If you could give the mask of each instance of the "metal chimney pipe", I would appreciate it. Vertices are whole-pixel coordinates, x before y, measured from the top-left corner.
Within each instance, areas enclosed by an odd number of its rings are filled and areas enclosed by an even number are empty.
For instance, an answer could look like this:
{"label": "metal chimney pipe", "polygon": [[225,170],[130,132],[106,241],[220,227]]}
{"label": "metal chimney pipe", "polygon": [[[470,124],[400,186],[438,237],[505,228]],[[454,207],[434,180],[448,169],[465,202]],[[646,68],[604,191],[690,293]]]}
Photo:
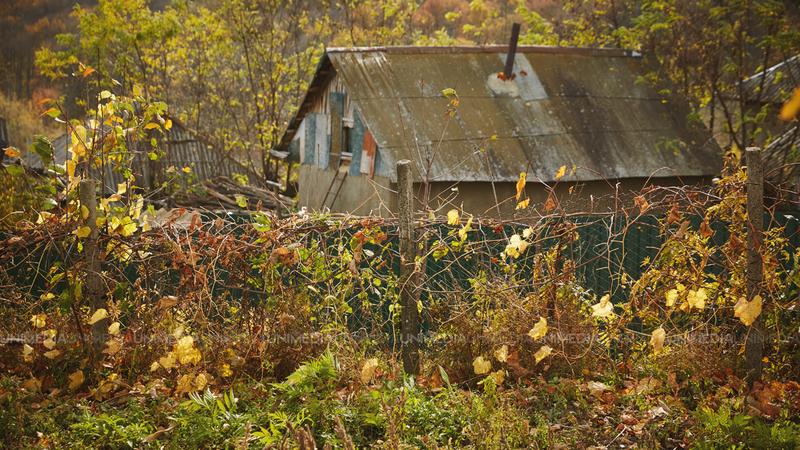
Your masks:
{"label": "metal chimney pipe", "polygon": [[504,80],[510,80],[513,74],[513,68],[520,30],[520,23],[513,23],[510,41],[508,49],[507,57],[504,72]]}

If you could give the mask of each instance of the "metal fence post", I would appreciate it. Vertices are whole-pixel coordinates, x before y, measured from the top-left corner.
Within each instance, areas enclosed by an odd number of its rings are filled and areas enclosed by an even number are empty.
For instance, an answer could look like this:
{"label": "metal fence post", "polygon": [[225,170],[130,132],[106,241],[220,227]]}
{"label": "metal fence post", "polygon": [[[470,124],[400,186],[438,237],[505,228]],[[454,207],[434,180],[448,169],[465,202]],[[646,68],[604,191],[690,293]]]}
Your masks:
{"label": "metal fence post", "polygon": [[[747,244],[747,261],[746,284],[748,300],[752,301],[753,296],[760,295],[763,276],[763,271],[761,251],[764,226],[764,174],[760,147],[748,147],[745,153],[745,160],[747,167],[747,211],[748,217]],[[746,380],[751,384],[760,378],[762,369],[762,361],[764,349],[764,334],[760,319],[756,319],[747,333],[745,344]]]}
{"label": "metal fence post", "polygon": [[419,313],[417,305],[417,294],[415,273],[416,243],[413,219],[413,192],[411,167],[412,163],[408,160],[401,160],[396,163],[398,198],[399,231],[400,274],[401,292],[401,338],[403,367],[406,373],[415,375],[419,373]]}

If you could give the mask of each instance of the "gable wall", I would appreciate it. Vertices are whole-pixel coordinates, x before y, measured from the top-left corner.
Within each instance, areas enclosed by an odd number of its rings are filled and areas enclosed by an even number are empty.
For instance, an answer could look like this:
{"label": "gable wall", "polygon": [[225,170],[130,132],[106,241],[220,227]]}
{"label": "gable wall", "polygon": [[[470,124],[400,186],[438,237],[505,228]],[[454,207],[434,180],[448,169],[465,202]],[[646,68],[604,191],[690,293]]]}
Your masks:
{"label": "gable wall", "polygon": [[[356,185],[354,200],[361,196],[368,194],[378,171],[380,162],[378,147],[351,99],[340,77],[336,76],[311,101],[309,109],[301,122],[289,147],[297,156],[301,164],[299,187],[300,204],[310,208],[321,208],[321,204],[338,164],[340,151],[348,152],[352,155],[347,178],[339,196],[348,195],[344,193],[348,185]],[[340,198],[336,202],[348,202]],[[367,210],[375,206],[371,204]],[[384,183],[376,180],[380,184]]]}

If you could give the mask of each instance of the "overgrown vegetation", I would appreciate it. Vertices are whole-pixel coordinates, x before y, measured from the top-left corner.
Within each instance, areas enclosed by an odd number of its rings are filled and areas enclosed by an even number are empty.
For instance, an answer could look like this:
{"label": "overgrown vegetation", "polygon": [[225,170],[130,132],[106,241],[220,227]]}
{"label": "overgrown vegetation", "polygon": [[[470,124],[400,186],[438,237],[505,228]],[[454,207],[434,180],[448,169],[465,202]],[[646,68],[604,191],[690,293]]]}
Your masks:
{"label": "overgrown vegetation", "polygon": [[[743,75],[757,68],[744,49],[756,47],[760,62],[797,47],[797,35],[779,2],[587,2],[567,1],[562,22],[546,21],[529,2],[448,2],[346,1],[308,10],[303,2],[250,1],[176,2],[158,11],[139,0],[102,0],[95,9],[75,9],[76,28],[38,55],[41,72],[63,82],[66,95],[42,99],[43,117],[56,120],[70,136],[64,164],[58,164],[40,118],[27,113],[4,156],[15,160],[25,150],[43,161],[38,174],[12,162],[0,170],[0,364],[0,444],[10,448],[573,448],[628,446],[643,448],[798,448],[800,444],[799,248],[791,220],[769,208],[767,229],[758,247],[747,243],[753,230],[745,207],[747,174],[735,150],[728,155],[725,172],[709,188],[651,188],[615,202],[619,207],[607,217],[580,217],[561,210],[554,185],[542,206],[525,197],[526,175],[517,184],[515,221],[482,220],[454,207],[445,217],[416,216],[420,257],[414,263],[423,326],[421,371],[417,377],[403,372],[400,361],[400,282],[397,219],[309,213],[280,218],[262,209],[240,217],[180,209],[157,211],[129,168],[136,152],[156,162],[164,155],[159,139],[178,117],[224,151],[260,149],[250,168],[264,176],[266,158],[303,92],[322,45],[487,43],[501,40],[510,19],[524,20],[523,44],[621,45],[651,50],[666,69],[649,83],[672,83],[699,108],[729,94]],[[739,148],[753,142],[770,111],[741,112],[725,128]],[[746,340],[757,331],[767,339],[759,357],[760,377],[747,373]],[[659,238],[656,247],[633,251],[625,239],[645,228]],[[91,182],[101,170],[112,170],[124,180],[109,194]],[[191,177],[191,168],[172,167],[160,190],[174,189]],[[753,286],[746,253],[755,248],[764,276]],[[602,229],[602,240],[588,241],[589,229]],[[3,115],[21,104],[2,101]],[[800,96],[790,103],[793,117],[800,108]],[[457,107],[457,93],[442,93]]]}
{"label": "overgrown vegetation", "polygon": [[[426,266],[420,299],[426,327],[422,372],[418,377],[405,376],[398,362],[399,307],[395,220],[324,215],[280,220],[259,212],[243,223],[182,211],[160,218],[138,211],[138,197],[114,196],[101,201],[98,242],[84,231],[86,214],[75,189],[67,191],[63,207],[32,221],[21,221],[2,239],[3,335],[22,337],[3,345],[2,429],[8,446],[191,447],[440,447],[519,448],[580,447],[609,443],[666,446],[795,448],[799,439],[797,419],[800,402],[796,333],[797,249],[789,246],[784,228],[774,227],[763,237],[762,258],[766,275],[757,298],[746,292],[742,236],[748,232],[742,192],[746,173],[735,165],[701,201],[680,191],[643,193],[618,213],[630,224],[612,235],[618,238],[640,224],[641,216],[656,217],[663,243],[654,256],[643,261],[642,275],[635,278],[609,253],[615,289],[607,294],[585,286],[573,248],[586,224],[556,210],[533,225],[500,226],[451,211],[446,221],[420,221]],[[764,355],[765,374],[751,391],[744,379],[743,339],[757,321],[769,338]],[[89,298],[87,245],[100,247],[102,288]]]}

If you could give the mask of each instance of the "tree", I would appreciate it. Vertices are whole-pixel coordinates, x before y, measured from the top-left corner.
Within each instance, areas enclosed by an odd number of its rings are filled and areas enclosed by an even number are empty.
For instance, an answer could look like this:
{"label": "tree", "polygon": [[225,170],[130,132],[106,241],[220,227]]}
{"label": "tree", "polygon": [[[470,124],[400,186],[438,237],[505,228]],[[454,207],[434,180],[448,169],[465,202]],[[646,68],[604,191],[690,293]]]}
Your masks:
{"label": "tree", "polygon": [[574,45],[613,46],[639,50],[658,63],[648,80],[661,87],[662,94],[678,94],[688,99],[695,109],[695,118],[699,109],[708,108],[711,132],[723,132],[738,149],[770,140],[769,132],[762,126],[766,117],[777,112],[769,110],[769,104],[755,109],[751,106],[760,102],[743,91],[742,80],[765,68],[800,52],[800,32],[795,25],[795,19],[782,1],[770,0],[642,0],[604,0],[600,1],[572,0],[565,6],[569,17],[558,30],[563,38]]}

